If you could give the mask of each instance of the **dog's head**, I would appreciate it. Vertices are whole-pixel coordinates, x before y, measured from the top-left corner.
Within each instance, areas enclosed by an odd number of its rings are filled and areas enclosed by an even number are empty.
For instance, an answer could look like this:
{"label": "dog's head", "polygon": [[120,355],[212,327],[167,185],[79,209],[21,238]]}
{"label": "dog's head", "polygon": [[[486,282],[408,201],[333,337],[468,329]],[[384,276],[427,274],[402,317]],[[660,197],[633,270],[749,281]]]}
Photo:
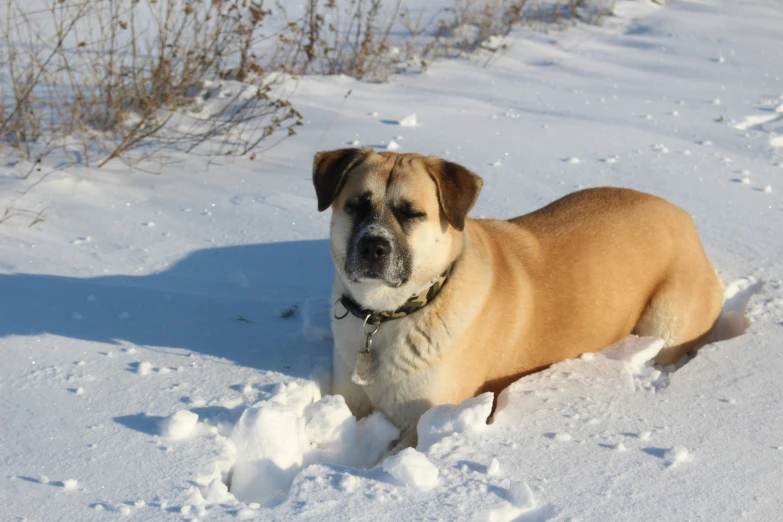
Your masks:
{"label": "dog's head", "polygon": [[434,157],[425,157],[417,154],[377,153],[370,149],[351,148],[317,153],[314,160],[313,177],[320,212],[332,206],[331,235],[331,250],[339,275],[353,297],[363,306],[377,310],[394,310],[441,275],[455,259],[461,247],[461,235],[467,215],[477,199],[482,183],[482,179],[460,165]]}

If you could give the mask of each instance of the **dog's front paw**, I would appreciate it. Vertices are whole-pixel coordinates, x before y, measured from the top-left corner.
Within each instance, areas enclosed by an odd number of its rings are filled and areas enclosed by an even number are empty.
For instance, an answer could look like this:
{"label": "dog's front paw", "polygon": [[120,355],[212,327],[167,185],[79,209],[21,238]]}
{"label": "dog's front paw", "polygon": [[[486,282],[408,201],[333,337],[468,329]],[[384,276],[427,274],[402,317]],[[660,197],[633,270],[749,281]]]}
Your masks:
{"label": "dog's front paw", "polygon": [[415,427],[404,429],[401,432],[400,438],[394,443],[389,451],[387,451],[382,460],[387,457],[392,456],[409,447],[415,447],[417,443],[417,432]]}

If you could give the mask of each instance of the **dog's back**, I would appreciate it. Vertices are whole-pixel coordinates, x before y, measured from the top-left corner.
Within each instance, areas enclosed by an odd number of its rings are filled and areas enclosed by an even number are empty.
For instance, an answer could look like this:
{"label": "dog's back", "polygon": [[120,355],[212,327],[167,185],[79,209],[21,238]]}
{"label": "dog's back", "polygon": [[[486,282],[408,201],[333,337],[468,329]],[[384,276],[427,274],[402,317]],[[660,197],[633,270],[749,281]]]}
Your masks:
{"label": "dog's back", "polygon": [[[515,318],[514,308],[503,313],[507,322],[523,320],[527,326],[516,342],[508,343],[489,372],[484,389],[499,388],[525,374],[564,359],[603,349],[632,333],[661,337],[668,343],[659,356],[660,363],[673,362],[698,343],[712,328],[720,312],[722,301],[722,286],[703,249],[690,216],[679,208],[656,196],[628,189],[594,188],[570,194],[535,212],[506,221],[478,220],[472,223],[473,229],[490,237],[493,276],[499,282],[497,291],[525,295],[529,302],[528,317]],[[517,264],[523,266],[524,280],[519,280]]]}

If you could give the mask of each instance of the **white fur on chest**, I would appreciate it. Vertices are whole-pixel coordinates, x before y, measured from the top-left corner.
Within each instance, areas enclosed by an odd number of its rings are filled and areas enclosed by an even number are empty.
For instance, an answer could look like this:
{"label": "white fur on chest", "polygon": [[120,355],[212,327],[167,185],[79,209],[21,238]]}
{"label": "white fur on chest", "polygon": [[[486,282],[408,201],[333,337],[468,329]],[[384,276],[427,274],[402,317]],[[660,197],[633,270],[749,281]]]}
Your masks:
{"label": "white fur on chest", "polygon": [[[374,383],[370,386],[361,386],[349,381],[355,367],[359,351],[364,348],[366,340],[361,320],[349,314],[342,319],[332,319],[332,329],[334,337],[334,387],[336,392],[344,395],[350,407],[365,411],[353,412],[360,414],[369,413],[361,405],[363,400],[369,401],[372,409],[383,411],[397,426],[415,425],[419,416],[435,402],[437,387],[439,367],[433,350],[441,348],[432,345],[421,334],[412,317],[406,317],[382,323],[373,338],[372,347]],[[341,296],[341,286],[338,282],[334,287],[333,302]],[[434,336],[429,336],[429,340],[433,340]]]}

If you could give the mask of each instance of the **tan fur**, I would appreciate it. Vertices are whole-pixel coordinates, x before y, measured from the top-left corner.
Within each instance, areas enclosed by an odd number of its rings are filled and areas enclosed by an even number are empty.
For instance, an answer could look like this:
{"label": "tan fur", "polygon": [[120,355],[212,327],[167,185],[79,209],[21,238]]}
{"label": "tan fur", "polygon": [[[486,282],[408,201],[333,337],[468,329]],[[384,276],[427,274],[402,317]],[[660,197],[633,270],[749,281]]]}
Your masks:
{"label": "tan fur", "polygon": [[[599,188],[575,192],[535,212],[506,221],[465,219],[463,231],[454,227],[444,212],[432,171],[440,169],[437,158],[365,151],[365,157],[348,174],[333,203],[332,252],[338,267],[333,297],[348,293],[367,307],[397,307],[454,262],[454,267],[444,289],[429,305],[408,317],[383,324],[373,343],[380,362],[375,386],[357,387],[346,378],[362,342],[361,321],[352,317],[332,322],[335,335],[334,391],[343,394],[354,412],[363,416],[373,408],[383,410],[404,432],[399,448],[415,443],[415,424],[421,414],[434,404],[458,403],[483,391],[499,392],[519,377],[581,354],[601,350],[631,334],[658,336],[667,341],[658,362],[675,362],[710,332],[722,306],[722,285],[705,254],[690,217],[683,210],[655,196],[627,189]],[[342,206],[353,194],[369,190],[381,201],[403,196],[414,199],[427,213],[426,221],[415,226],[407,239],[413,248],[415,266],[409,286],[396,290],[348,284],[340,273],[348,226]]]}

